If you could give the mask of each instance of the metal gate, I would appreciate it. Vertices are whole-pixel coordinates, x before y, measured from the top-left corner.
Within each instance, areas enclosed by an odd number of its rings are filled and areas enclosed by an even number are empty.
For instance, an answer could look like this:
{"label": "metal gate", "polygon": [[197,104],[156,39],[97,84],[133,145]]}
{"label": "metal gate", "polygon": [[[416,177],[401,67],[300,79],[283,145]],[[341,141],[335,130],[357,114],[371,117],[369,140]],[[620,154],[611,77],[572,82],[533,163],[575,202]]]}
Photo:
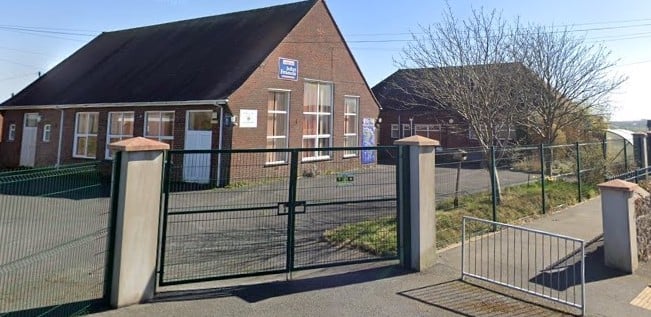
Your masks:
{"label": "metal gate", "polygon": [[462,221],[462,251],[461,264],[462,278],[473,278],[502,286],[559,303],[580,309],[582,315],[585,315],[585,244],[583,240],[547,232],[470,217],[464,217]]}
{"label": "metal gate", "polygon": [[[276,273],[288,273],[296,270],[390,259],[397,259],[399,250],[397,228],[399,167],[397,158],[385,164],[386,157],[398,157],[398,147],[297,149],[275,150],[265,149],[170,151],[166,159],[159,262],[159,286]],[[191,155],[209,155],[210,183],[204,184],[182,182],[183,166]],[[385,158],[382,165],[377,163],[378,155]]]}

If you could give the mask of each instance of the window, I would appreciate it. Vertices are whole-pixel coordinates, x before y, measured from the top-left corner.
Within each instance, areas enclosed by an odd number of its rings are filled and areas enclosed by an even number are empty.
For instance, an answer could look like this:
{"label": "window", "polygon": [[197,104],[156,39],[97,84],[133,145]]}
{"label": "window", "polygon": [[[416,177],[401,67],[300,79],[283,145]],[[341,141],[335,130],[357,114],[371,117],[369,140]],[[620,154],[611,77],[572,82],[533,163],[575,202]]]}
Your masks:
{"label": "window", "polygon": [[411,125],[409,124],[402,124],[403,130],[403,137],[408,137],[412,135]]}
{"label": "window", "polygon": [[105,155],[106,159],[112,159],[112,152],[109,148],[109,144],[128,138],[133,137],[134,112],[111,112],[108,114],[107,133],[107,139],[106,144]]}
{"label": "window", "polygon": [[[358,138],[358,123],[359,101],[359,97],[351,97],[347,96],[344,103],[345,107],[344,116],[344,147],[359,147]],[[344,153],[344,157],[350,157],[357,156],[357,150],[346,150]]]}
{"label": "window", "polygon": [[43,134],[42,141],[45,142],[50,142],[51,140],[51,124],[45,124],[43,130]]}
{"label": "window", "polygon": [[398,124],[391,124],[391,137],[392,139],[396,139],[400,138],[400,129]]}
{"label": "window", "polygon": [[9,126],[8,137],[8,141],[13,141],[15,140],[16,130],[16,124],[10,124]]}
{"label": "window", "polygon": [[90,158],[95,159],[97,151],[97,141],[98,121],[99,113],[95,112],[78,112],[76,115],[76,120],[73,157],[82,158]]}
{"label": "window", "polygon": [[438,132],[442,131],[440,125],[436,124],[415,124],[415,134],[429,138],[433,138],[436,136],[434,132]]}
{"label": "window", "polygon": [[[288,147],[288,114],[290,99],[290,91],[270,91],[268,96],[267,115],[267,149],[282,149]],[[287,163],[287,152],[268,152],[266,160],[267,164],[272,164]]]}
{"label": "window", "polygon": [[149,111],[145,113],[145,126],[144,137],[169,144],[172,149],[174,117],[174,111]]}
{"label": "window", "polygon": [[332,117],[333,105],[333,85],[328,83],[316,82],[305,82],[304,105],[303,140],[302,144],[303,148],[313,148],[316,150],[303,152],[302,161],[311,160],[326,159],[330,158],[330,152],[319,149],[331,146]]}

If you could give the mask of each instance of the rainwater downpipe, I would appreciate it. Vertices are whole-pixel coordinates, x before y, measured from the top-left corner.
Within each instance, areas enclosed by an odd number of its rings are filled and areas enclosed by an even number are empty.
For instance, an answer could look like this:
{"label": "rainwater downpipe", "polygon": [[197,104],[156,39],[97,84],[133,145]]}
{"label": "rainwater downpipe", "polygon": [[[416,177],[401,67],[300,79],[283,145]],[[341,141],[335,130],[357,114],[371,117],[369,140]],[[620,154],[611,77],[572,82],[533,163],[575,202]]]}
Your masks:
{"label": "rainwater downpipe", "polygon": [[58,139],[57,158],[56,167],[59,167],[61,163],[61,154],[63,134],[64,116],[64,109],[59,108],[60,112],[60,113],[59,134]]}
{"label": "rainwater downpipe", "polygon": [[[223,142],[224,120],[224,105],[217,104],[220,108],[219,123],[220,127],[219,130],[218,146],[218,150],[222,150],[223,148]],[[222,153],[220,152],[218,153],[217,172],[217,186],[221,186],[222,168]]]}

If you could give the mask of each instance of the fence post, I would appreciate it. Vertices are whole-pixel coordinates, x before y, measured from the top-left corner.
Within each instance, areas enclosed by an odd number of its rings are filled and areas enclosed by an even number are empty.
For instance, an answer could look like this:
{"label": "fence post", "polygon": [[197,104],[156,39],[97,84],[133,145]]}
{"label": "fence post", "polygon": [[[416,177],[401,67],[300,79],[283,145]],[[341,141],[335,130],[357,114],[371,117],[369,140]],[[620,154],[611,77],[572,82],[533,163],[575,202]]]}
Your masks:
{"label": "fence post", "polygon": [[545,204],[546,206],[545,187],[545,169],[544,148],[544,144],[541,143],[539,147],[540,160],[541,170],[541,181],[542,203],[542,213],[544,214],[546,213]]}
{"label": "fence post", "polygon": [[647,134],[643,132],[633,132],[634,150],[634,156],[637,167],[640,169],[646,168],[648,165],[648,161],[647,142],[646,138]]}
{"label": "fence post", "polygon": [[408,244],[404,246],[406,256],[402,265],[407,268],[418,271],[431,267],[436,261],[436,229],[434,188],[435,172],[435,146],[439,145],[438,141],[415,135],[395,141],[396,145],[408,147],[409,155],[409,170],[408,181],[409,192],[402,195],[405,199],[409,200],[409,210],[404,210],[399,220],[400,234]]}
{"label": "fence post", "polygon": [[629,170],[628,157],[627,144],[627,140],[625,139],[623,139],[623,145],[624,163],[624,168],[625,172],[628,172]]}
{"label": "fence post", "polygon": [[113,231],[115,235],[113,250],[112,269],[110,284],[110,304],[114,307],[121,307],[139,303],[152,298],[155,290],[160,208],[161,198],[161,177],[163,166],[164,151],[169,149],[169,145],[140,137],[135,137],[110,144],[109,148],[113,151],[121,152],[118,157],[120,157],[119,168],[114,171],[121,173],[113,177],[119,182],[114,185],[112,195],[116,196],[112,209],[116,211]]}
{"label": "fence post", "polygon": [[577,181],[578,197],[578,201],[581,202],[582,200],[581,176],[581,167],[580,150],[580,146],[579,142],[575,142],[576,158],[576,167]]}
{"label": "fence post", "polygon": [[637,232],[635,213],[635,207],[636,193],[645,196],[650,195],[642,189],[636,184],[617,179],[597,185],[601,192],[602,218],[604,237],[604,251],[605,265],[628,273],[632,273],[637,269],[638,263]]}
{"label": "fence post", "polygon": [[490,146],[490,169],[491,185],[492,207],[492,221],[496,222],[498,221],[497,216],[497,206],[498,202],[497,191],[497,184],[496,179],[497,175],[496,168],[495,150],[494,146]]}

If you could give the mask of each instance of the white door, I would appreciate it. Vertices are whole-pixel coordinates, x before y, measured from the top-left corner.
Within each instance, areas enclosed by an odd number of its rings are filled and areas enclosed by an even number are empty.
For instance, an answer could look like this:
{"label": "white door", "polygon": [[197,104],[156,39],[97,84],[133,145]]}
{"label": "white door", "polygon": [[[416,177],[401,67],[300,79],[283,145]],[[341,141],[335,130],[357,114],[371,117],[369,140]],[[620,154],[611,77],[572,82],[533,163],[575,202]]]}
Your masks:
{"label": "white door", "polygon": [[20,166],[24,166],[33,167],[35,164],[35,154],[36,150],[37,130],[38,120],[39,116],[38,113],[26,113],[24,117],[24,122],[22,134],[22,138],[20,158]]}
{"label": "white door", "polygon": [[[202,150],[211,149],[212,143],[212,124],[211,126],[212,111],[191,111],[187,112],[186,118],[185,143],[184,148],[187,150]],[[202,183],[209,183],[210,179],[210,159],[211,155],[208,153],[198,153],[196,154],[185,154],[183,162],[183,178],[185,182]]]}

